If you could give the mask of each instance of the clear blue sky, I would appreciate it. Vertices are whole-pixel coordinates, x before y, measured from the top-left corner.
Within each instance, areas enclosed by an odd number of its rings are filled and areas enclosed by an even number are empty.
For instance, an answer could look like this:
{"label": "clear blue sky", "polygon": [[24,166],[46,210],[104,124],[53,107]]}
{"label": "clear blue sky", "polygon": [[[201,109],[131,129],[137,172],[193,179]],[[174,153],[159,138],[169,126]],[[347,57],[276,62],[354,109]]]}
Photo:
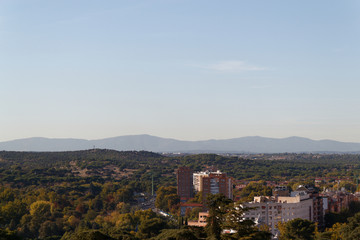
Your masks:
{"label": "clear blue sky", "polygon": [[0,0],[0,141],[29,137],[74,138],[95,139],[123,135],[146,134],[187,140],[218,139],[257,135],[276,138],[292,136],[360,142],[360,1],[310,0],[299,1],[279,0],[218,1],[208,0],[130,0],[126,1],[114,0],[101,1],[85,0]]}

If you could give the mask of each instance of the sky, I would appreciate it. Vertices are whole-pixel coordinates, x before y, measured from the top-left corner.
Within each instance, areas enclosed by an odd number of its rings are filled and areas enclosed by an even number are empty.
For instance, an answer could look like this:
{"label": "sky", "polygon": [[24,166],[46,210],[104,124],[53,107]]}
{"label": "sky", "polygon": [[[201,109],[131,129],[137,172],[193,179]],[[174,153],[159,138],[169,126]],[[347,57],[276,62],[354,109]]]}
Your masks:
{"label": "sky", "polygon": [[75,0],[0,0],[0,141],[31,137],[98,139],[124,135],[147,134],[163,137],[187,140],[223,139],[247,136],[260,136],[278,138],[298,136],[314,139],[329,139],[360,143],[360,2],[356,0],[306,0],[300,1],[278,0],[229,0],[225,1],[205,0]]}

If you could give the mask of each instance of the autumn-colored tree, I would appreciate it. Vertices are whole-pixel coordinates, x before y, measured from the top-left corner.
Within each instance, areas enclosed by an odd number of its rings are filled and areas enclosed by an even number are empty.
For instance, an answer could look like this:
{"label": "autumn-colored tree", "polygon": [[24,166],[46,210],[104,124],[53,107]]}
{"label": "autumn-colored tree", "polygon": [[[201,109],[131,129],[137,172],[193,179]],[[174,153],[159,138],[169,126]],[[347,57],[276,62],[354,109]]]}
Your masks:
{"label": "autumn-colored tree", "polygon": [[346,225],[346,223],[336,223],[330,228],[328,228],[323,232],[317,234],[317,240],[340,240],[344,239],[343,232],[344,229]]}
{"label": "autumn-colored tree", "polygon": [[[172,186],[166,187],[163,186],[159,188],[156,193],[157,194],[155,204],[156,207],[163,210],[168,212],[170,210],[171,206],[169,207],[172,203],[176,204],[180,201],[178,196],[176,195],[177,193],[177,188]],[[169,201],[170,199],[170,203]]]}
{"label": "autumn-colored tree", "polygon": [[45,215],[50,214],[51,210],[51,203],[48,201],[47,201],[40,200],[35,202],[30,205],[30,215],[36,217],[40,217]]}
{"label": "autumn-colored tree", "polygon": [[27,207],[25,203],[18,199],[13,200],[15,201],[10,201],[4,204],[0,209],[0,214],[2,218],[2,221],[6,222],[10,222],[12,220],[16,221],[14,222],[19,222],[22,216],[26,214],[27,212]]}

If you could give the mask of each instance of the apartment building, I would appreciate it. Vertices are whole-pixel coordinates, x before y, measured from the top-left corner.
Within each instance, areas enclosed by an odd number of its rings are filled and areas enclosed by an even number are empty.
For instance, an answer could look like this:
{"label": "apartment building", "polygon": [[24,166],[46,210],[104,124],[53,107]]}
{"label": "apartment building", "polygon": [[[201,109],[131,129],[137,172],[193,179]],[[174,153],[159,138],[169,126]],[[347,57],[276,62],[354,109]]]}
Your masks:
{"label": "apartment building", "polygon": [[313,199],[305,192],[300,192],[293,196],[287,196],[265,197],[266,196],[254,197],[254,201],[244,204],[244,206],[254,208],[254,209],[244,213],[244,218],[253,220],[256,224],[261,225],[268,225],[271,231],[274,236],[278,235],[278,231],[277,226],[278,222],[286,222],[298,218],[306,219],[312,221],[313,221]]}
{"label": "apartment building", "polygon": [[232,191],[232,179],[228,177],[227,177],[226,173],[223,173],[219,171],[213,172],[209,171],[206,171],[202,172],[198,172],[193,174],[193,183],[194,189],[197,193],[201,191],[203,195],[203,199],[206,199],[206,197],[209,193],[214,194],[221,193],[225,195],[227,197],[231,199],[233,198]]}
{"label": "apartment building", "polygon": [[327,197],[328,203],[328,211],[333,212],[339,213],[343,210],[348,209],[351,202],[355,201],[359,201],[359,200],[355,195],[344,190],[342,191],[326,191],[326,192],[322,194]]}
{"label": "apartment building", "polygon": [[180,167],[176,170],[177,178],[177,194],[179,195],[180,199],[181,202],[185,202],[187,201],[193,197],[193,172],[191,168],[187,167]]}
{"label": "apartment building", "polygon": [[325,228],[325,212],[324,203],[327,199],[320,195],[317,189],[311,186],[303,185],[299,185],[297,189],[290,194],[295,195],[301,192],[305,192],[312,198],[313,202],[313,221],[318,223],[318,228],[321,229]]}

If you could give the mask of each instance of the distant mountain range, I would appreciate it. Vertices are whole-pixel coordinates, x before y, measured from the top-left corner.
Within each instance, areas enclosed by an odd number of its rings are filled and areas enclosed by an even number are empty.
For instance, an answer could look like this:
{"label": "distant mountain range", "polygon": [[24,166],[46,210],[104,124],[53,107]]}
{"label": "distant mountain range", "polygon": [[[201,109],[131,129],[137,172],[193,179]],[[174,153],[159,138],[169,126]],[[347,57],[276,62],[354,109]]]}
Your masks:
{"label": "distant mountain range", "polygon": [[312,140],[307,138],[297,137],[281,138],[283,139],[259,137],[259,136],[235,138],[222,140],[186,141],[178,140],[147,135],[131,135],[95,140],[71,139],[28,138],[4,142],[0,142],[0,150],[13,151],[68,151],[83,150],[95,148],[111,149],[120,151],[131,150],[141,150],[157,152],[162,152],[201,153],[282,153],[286,152],[290,153],[329,152],[349,152],[356,153],[360,152],[360,143],[356,143],[342,142],[330,140]]}

